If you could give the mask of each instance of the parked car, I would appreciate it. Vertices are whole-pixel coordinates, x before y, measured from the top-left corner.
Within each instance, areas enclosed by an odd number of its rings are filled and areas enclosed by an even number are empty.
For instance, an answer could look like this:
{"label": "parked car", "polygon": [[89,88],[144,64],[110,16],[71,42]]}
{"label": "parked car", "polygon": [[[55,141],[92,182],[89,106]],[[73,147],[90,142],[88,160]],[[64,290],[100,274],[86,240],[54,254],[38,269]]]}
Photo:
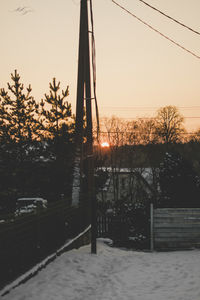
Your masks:
{"label": "parked car", "polygon": [[29,213],[36,212],[40,210],[46,209],[47,207],[47,200],[46,200],[42,198],[34,197],[36,198],[18,198],[16,202],[16,208],[15,215],[17,216]]}

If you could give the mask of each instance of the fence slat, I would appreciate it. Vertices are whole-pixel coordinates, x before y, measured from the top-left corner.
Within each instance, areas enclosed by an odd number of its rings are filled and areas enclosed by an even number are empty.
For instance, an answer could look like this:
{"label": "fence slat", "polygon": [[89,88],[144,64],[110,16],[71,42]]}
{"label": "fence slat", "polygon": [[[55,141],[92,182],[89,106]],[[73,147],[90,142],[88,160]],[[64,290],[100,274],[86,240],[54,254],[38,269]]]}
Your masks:
{"label": "fence slat", "polygon": [[153,227],[154,233],[154,241],[156,249],[169,248],[191,248],[200,246],[200,208],[159,208],[154,210],[154,223]]}

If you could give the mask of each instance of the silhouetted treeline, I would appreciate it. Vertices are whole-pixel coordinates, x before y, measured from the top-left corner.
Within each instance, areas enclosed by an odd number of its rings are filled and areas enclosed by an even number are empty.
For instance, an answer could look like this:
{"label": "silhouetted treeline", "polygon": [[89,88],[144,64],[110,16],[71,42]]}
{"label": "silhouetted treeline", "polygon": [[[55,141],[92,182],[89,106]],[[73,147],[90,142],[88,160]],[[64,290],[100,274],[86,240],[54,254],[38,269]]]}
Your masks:
{"label": "silhouetted treeline", "polygon": [[[69,86],[64,90],[60,91],[60,84],[54,77],[49,86],[49,90],[40,101],[36,101],[32,95],[31,84],[27,88],[21,83],[19,73],[15,70],[11,75],[11,83],[7,83],[7,88],[0,88],[0,208],[9,211],[14,208],[17,197],[25,196],[30,197],[40,196],[46,198],[50,201],[55,201],[61,198],[68,198],[71,194],[75,125],[75,118],[72,112],[71,104],[66,100],[69,94]],[[109,142],[110,147],[103,149],[99,145],[95,147],[95,167],[112,166],[132,168],[158,167],[163,160],[166,153],[173,150],[177,151],[185,158],[191,160],[193,167],[199,172],[200,153],[199,148],[199,132],[189,135],[183,125],[183,118],[175,106],[167,106],[158,110],[156,118],[131,121],[125,121],[115,117],[102,119],[100,140]],[[96,181],[96,187],[103,185],[105,180],[99,177]]]}
{"label": "silhouetted treeline", "polygon": [[124,145],[117,148],[113,150],[112,147],[107,148],[99,150],[99,146],[95,147],[96,151],[96,163],[98,167],[105,166],[109,167],[110,166],[128,168],[137,168],[158,167],[163,160],[166,152],[178,152],[185,159],[190,161],[200,175],[200,143],[192,141],[187,143],[158,144],[136,145]]}

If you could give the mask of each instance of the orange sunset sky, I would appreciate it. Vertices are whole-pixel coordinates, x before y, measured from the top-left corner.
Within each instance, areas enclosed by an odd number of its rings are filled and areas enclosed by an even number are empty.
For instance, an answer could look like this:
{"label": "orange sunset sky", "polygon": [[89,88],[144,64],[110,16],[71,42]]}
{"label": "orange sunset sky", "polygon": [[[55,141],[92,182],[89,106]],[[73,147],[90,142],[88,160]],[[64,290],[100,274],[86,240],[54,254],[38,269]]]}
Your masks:
{"label": "orange sunset sky", "polygon": [[[114,115],[124,118],[149,117],[154,116],[158,108],[167,105],[175,105],[180,108],[180,112],[186,117],[185,124],[188,130],[193,130],[200,127],[200,60],[172,44],[126,13],[109,0],[93,0],[93,6],[96,46],[97,66],[97,91],[98,103],[101,117]],[[0,34],[1,38],[0,57],[0,87],[6,87],[6,83],[10,80],[10,73],[17,69],[21,76],[22,81],[27,85],[31,83],[33,90],[32,94],[38,102],[49,89],[49,83],[54,76],[60,81],[63,89],[69,84],[70,94],[68,100],[71,104],[75,113],[77,76],[80,2],[79,0],[0,0]],[[200,56],[200,36],[191,32],[157,13],[137,0],[116,0],[122,5],[163,33]],[[200,0],[145,0],[150,4],[200,32]],[[26,13],[14,10],[26,6]]]}

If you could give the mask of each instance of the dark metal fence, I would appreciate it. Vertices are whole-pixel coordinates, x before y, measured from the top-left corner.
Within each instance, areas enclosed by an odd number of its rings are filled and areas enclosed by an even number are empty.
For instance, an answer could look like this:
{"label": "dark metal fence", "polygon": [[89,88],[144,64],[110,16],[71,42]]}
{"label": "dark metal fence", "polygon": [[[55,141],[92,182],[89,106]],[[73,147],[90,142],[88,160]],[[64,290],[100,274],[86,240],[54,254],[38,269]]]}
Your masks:
{"label": "dark metal fence", "polygon": [[0,223],[0,288],[10,281],[14,279],[57,249],[60,246],[67,240],[75,236],[89,225],[89,220],[84,217],[86,215],[87,207],[72,208],[68,206],[65,201],[58,201],[39,213],[34,213],[19,217],[10,216],[10,219]]}
{"label": "dark metal fence", "polygon": [[111,238],[116,241],[118,240],[121,241],[128,239],[128,229],[129,219],[128,217],[120,216],[106,216],[100,215],[102,216],[98,216],[97,221],[97,236],[100,237],[107,237]]}
{"label": "dark metal fence", "polygon": [[97,221],[97,237],[107,237],[113,240],[113,245],[118,245],[125,246],[130,248],[145,249],[149,249],[150,245],[150,221],[149,208],[147,212],[137,210],[133,211],[130,215],[120,215],[112,216],[102,215],[98,216]]}
{"label": "dark metal fence", "polygon": [[105,216],[101,215],[103,216],[98,216],[97,219],[97,236],[100,237],[108,237],[110,234],[111,228],[110,228],[111,226],[113,217],[109,216]]}

